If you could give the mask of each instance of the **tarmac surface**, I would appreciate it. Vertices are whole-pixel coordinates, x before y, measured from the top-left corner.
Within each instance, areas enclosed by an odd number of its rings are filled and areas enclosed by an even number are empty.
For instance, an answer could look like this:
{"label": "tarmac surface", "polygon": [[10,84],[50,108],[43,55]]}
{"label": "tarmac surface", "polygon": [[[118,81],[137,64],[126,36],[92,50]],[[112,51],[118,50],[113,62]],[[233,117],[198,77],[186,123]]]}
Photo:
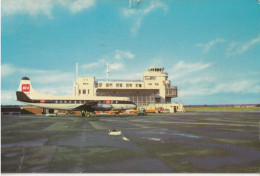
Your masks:
{"label": "tarmac surface", "polygon": [[[85,118],[78,116],[68,116],[47,117],[40,115],[1,116],[1,169],[2,173],[259,173],[260,171],[260,117],[260,112],[186,112],[179,114],[153,114],[145,116],[128,115],[123,117],[117,117],[110,115],[95,115],[89,118]],[[114,136],[108,135],[108,129],[121,129],[122,136]]]}

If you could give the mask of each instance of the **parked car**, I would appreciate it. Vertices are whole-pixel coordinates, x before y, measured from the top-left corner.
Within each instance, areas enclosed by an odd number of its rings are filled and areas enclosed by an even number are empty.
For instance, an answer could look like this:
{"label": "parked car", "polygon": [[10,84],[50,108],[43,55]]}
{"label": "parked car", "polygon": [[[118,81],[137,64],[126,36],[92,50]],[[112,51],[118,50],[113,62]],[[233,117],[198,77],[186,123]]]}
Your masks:
{"label": "parked car", "polygon": [[146,110],[145,109],[141,109],[138,111],[138,115],[142,115],[140,116],[146,115]]}

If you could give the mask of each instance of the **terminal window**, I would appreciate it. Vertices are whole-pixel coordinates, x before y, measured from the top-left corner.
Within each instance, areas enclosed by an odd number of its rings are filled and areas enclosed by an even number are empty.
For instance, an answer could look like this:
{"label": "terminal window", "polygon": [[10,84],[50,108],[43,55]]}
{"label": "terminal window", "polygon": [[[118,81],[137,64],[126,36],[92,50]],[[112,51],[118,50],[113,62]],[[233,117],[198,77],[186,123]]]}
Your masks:
{"label": "terminal window", "polygon": [[122,87],[122,84],[121,83],[117,83],[116,86],[117,87]]}
{"label": "terminal window", "polygon": [[112,83],[106,83],[106,87],[112,87]]}
{"label": "terminal window", "polygon": [[132,87],[132,84],[126,84],[126,87]]}
{"label": "terminal window", "polygon": [[86,90],[84,88],[83,90],[83,94],[86,94]]}

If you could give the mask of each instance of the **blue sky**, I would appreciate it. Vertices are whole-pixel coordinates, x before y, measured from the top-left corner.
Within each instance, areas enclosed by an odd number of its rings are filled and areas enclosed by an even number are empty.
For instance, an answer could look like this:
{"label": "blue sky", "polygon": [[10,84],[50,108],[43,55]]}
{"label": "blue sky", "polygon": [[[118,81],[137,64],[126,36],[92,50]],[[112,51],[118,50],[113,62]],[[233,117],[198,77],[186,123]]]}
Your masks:
{"label": "blue sky", "polygon": [[251,104],[260,103],[260,2],[256,0],[166,0],[161,1],[151,0],[132,0],[131,9],[128,0],[85,0],[72,1],[54,0],[2,0],[1,29],[1,104],[18,104],[14,99],[20,81],[23,76],[30,77],[33,88],[40,92],[61,95],[72,95],[73,85],[75,78],[75,63],[79,62],[79,77],[94,76],[98,79],[104,79],[106,75],[105,70],[107,60],[110,65],[110,79],[138,80],[147,69],[152,66],[159,66],[164,67],[169,76],[173,86],[177,86],[179,97],[171,101],[186,104]]}

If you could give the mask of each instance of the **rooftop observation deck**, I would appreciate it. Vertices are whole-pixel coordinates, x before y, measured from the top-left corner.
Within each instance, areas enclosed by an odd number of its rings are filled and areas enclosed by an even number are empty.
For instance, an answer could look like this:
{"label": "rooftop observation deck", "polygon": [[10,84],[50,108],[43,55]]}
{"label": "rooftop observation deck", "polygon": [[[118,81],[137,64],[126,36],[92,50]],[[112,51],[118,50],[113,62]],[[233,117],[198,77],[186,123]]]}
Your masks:
{"label": "rooftop observation deck", "polygon": [[175,86],[173,87],[169,87],[165,88],[165,96],[168,97],[172,97],[170,98],[177,97],[177,87]]}
{"label": "rooftop observation deck", "polygon": [[150,72],[162,72],[163,74],[164,68],[162,67],[151,67],[147,70]]}
{"label": "rooftop observation deck", "polygon": [[144,76],[149,76],[150,74],[153,75],[162,76],[163,75],[168,77],[168,73],[166,72],[164,72],[164,68],[160,67],[150,67],[144,74]]}

